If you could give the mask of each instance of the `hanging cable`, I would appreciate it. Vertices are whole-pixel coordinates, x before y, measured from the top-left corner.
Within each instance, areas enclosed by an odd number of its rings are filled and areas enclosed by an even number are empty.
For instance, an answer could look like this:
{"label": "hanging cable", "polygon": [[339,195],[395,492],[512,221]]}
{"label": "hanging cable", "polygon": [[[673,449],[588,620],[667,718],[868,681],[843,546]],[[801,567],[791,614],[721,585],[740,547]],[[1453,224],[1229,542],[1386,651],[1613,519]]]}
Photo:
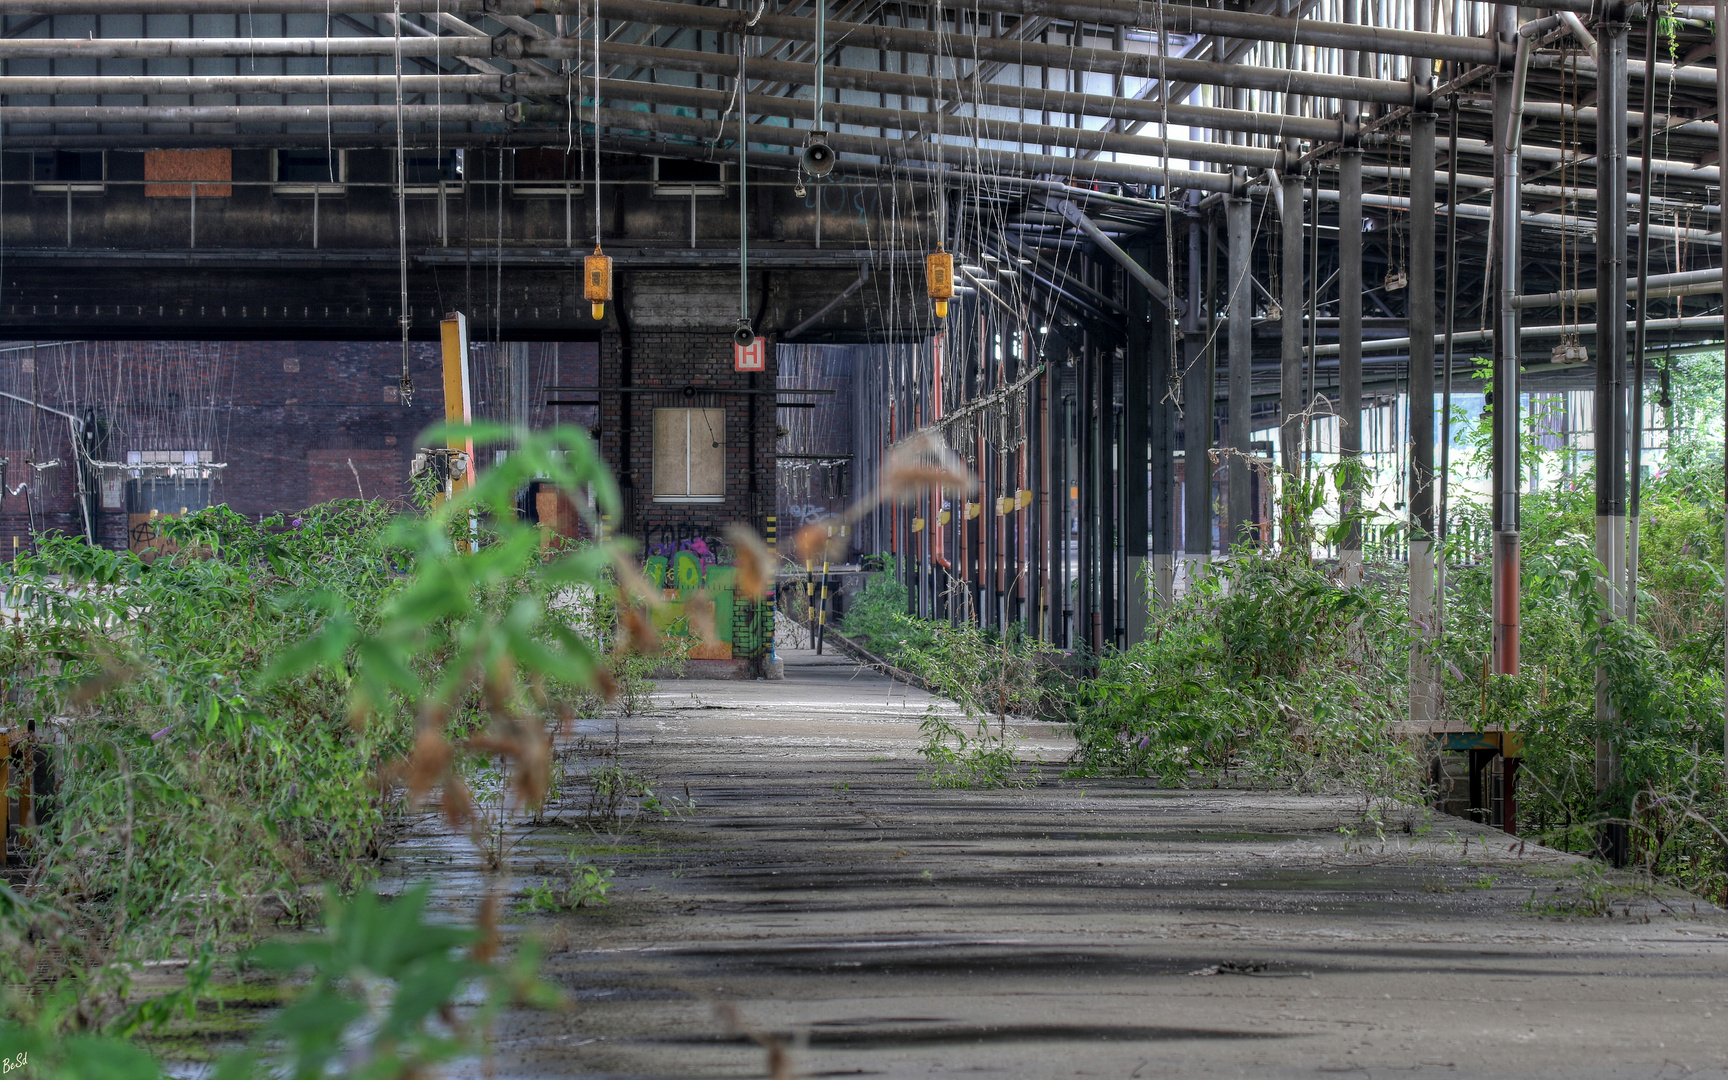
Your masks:
{"label": "hanging cable", "polygon": [[740,32],[738,46],[738,71],[737,82],[739,139],[738,143],[739,165],[740,275],[739,317],[734,339],[737,345],[747,348],[754,344],[755,336],[750,321],[748,277],[748,241],[747,124],[748,118],[745,62],[748,36]]}
{"label": "hanging cable", "polygon": [[395,117],[396,138],[395,159],[396,164],[400,295],[399,318],[402,348],[402,363],[399,387],[400,400],[404,407],[411,406],[414,388],[410,372],[410,351],[409,338],[411,319],[409,304],[407,256],[405,144],[402,54],[402,23],[401,0],[393,0]]}
{"label": "hanging cable", "polygon": [[825,67],[826,55],[825,24],[826,0],[816,0],[816,20],[814,106],[813,129],[800,155],[801,169],[813,177],[823,177],[831,171],[835,163],[835,154],[828,142],[823,117],[825,98]]}
{"label": "hanging cable", "polygon": [[601,68],[600,59],[601,19],[599,4],[596,0],[593,16],[594,69],[593,124],[594,161],[594,253],[584,259],[584,295],[591,305],[591,313],[596,322],[604,318],[604,304],[613,298],[612,260],[603,254],[601,240],[602,200],[599,108]]}

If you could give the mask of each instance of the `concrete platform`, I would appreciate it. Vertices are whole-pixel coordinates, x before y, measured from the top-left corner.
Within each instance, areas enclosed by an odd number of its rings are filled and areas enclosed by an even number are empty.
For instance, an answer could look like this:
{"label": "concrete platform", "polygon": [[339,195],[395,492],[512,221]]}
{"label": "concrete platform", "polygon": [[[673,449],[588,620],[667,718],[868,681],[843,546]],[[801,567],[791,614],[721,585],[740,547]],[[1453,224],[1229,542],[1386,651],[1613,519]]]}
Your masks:
{"label": "concrete platform", "polygon": [[[545,971],[576,1003],[568,1014],[510,1012],[498,1026],[494,1077],[740,1077],[768,1075],[765,1050],[718,1019],[717,1005],[786,1046],[794,1076],[1175,1077],[1728,1077],[1728,919],[1686,896],[1638,891],[1629,877],[1605,878],[1581,861],[1453,818],[1399,812],[1376,832],[1357,797],[1217,790],[1170,791],[1130,782],[1058,779],[1071,744],[1058,728],[1025,729],[1021,757],[1045,762],[1038,786],[998,791],[935,790],[919,779],[918,725],[927,710],[954,707],[832,657],[789,654],[785,682],[663,683],[652,713],[621,724],[625,758],[697,804],[687,819],[638,825],[615,837],[563,826],[521,832],[514,860],[520,883],[538,859],[561,862],[568,851],[617,872],[610,906],[559,916],[518,917],[514,931],[538,935],[550,948]],[[478,878],[446,863],[438,875],[447,902],[471,904]]]}

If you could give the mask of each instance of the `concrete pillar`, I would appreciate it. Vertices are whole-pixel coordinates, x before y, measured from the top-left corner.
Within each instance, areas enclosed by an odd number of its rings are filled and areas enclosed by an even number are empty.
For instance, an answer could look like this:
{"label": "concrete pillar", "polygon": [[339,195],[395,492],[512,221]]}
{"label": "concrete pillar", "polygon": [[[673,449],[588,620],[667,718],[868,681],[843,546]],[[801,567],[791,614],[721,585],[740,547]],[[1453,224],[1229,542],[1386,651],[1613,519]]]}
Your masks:
{"label": "concrete pillar", "polygon": [[1252,356],[1252,248],[1251,205],[1246,198],[1232,198],[1226,201],[1226,213],[1229,277],[1227,300],[1228,367],[1227,416],[1229,453],[1225,542],[1230,548],[1248,537],[1247,531],[1254,518],[1248,460],[1252,450],[1251,432]]}

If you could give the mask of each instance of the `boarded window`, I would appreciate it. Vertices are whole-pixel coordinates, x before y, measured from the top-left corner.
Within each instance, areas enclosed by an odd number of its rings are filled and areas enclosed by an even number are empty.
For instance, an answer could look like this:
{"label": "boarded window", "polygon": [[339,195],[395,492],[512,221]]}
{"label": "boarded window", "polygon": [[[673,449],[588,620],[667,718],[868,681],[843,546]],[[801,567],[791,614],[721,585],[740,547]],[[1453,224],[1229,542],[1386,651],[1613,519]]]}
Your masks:
{"label": "boarded window", "polygon": [[725,413],[720,408],[664,408],[654,410],[653,490],[655,502],[720,502],[724,501]]}
{"label": "boarded window", "polygon": [[151,198],[190,198],[196,182],[198,198],[231,197],[232,151],[222,150],[171,150],[149,151],[145,153],[145,196]]}

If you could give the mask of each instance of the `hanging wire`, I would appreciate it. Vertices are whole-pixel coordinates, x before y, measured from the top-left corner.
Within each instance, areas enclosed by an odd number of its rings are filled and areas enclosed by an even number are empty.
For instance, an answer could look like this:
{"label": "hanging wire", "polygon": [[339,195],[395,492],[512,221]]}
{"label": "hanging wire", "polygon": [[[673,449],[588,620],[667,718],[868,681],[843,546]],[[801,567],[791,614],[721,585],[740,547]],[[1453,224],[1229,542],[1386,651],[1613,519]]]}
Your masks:
{"label": "hanging wire", "polygon": [[401,0],[393,0],[395,117],[396,139],[395,153],[400,296],[399,317],[402,351],[402,362],[399,389],[400,401],[404,407],[411,406],[414,389],[410,371],[410,346],[409,339],[411,320],[409,302],[407,256],[406,201],[407,178],[405,168],[404,96],[403,85]]}

